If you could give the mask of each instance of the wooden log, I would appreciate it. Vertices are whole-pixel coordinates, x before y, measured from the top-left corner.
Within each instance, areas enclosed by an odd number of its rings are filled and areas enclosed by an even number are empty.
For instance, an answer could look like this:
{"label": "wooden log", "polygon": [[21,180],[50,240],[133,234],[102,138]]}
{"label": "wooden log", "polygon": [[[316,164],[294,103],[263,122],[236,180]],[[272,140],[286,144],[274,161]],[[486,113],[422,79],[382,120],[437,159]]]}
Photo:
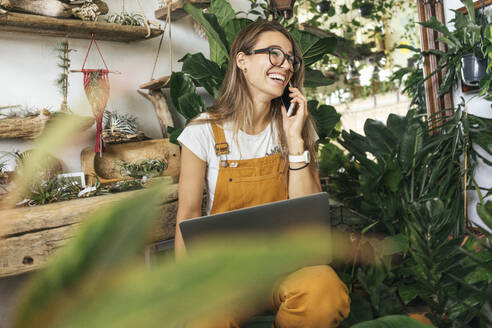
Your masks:
{"label": "wooden log", "polygon": [[176,179],[179,174],[180,164],[180,151],[177,145],[170,143],[169,139],[157,139],[151,140],[121,144],[108,145],[103,152],[101,157],[94,152],[93,147],[88,147],[81,151],[81,162],[82,170],[86,176],[86,181],[94,183],[94,176],[97,176],[101,183],[110,183],[128,178],[121,175],[119,166],[117,165],[118,161],[124,161],[130,163],[136,163],[145,159],[157,159],[162,160],[168,163],[167,169],[163,171],[162,176],[170,176]]}
{"label": "wooden log", "polygon": [[[91,39],[92,34],[95,34],[97,40],[128,42],[146,39],[148,31],[146,27],[122,25],[111,23],[82,21],[75,19],[59,19],[50,17],[9,12],[5,15],[0,17],[0,31],[27,33],[36,35],[40,35],[86,39]],[[156,29],[151,29],[151,35],[147,38],[153,38],[162,34],[162,30]]]}
{"label": "wooden log", "polygon": [[[171,21],[177,20],[187,15],[186,11],[183,9],[184,3],[188,2],[192,4],[198,8],[206,8],[210,6],[211,0],[171,0]],[[161,20],[166,20],[168,11],[168,6],[163,6],[155,11],[155,18]]]}
{"label": "wooden log", "polygon": [[[102,207],[107,206],[143,191],[141,190],[133,191],[74,200],[33,207],[9,209],[0,212],[0,266],[0,277],[10,276],[42,268],[57,249],[67,243],[77,232],[77,228],[89,214]],[[168,187],[168,192],[160,207],[160,215],[156,223],[156,227],[152,234],[151,241],[163,240],[173,238],[175,229],[175,220],[177,208],[177,184],[173,184]]]}
{"label": "wooden log", "polygon": [[0,119],[0,139],[16,138],[25,139],[34,139],[40,135],[44,129],[47,122],[50,120],[51,116],[50,112],[47,110],[42,110],[39,115],[27,117],[23,118],[19,117]]}
{"label": "wooden log", "polygon": [[168,138],[167,130],[167,126],[174,127],[174,123],[168,106],[166,97],[161,89],[153,89],[146,93],[139,90],[137,92],[148,100],[153,104],[162,132],[163,138]]}
{"label": "wooden log", "polygon": [[[70,5],[57,0],[0,0],[0,6],[7,10],[24,12],[26,13],[59,18],[68,18],[72,17],[72,9],[75,8],[80,7],[80,5]],[[99,10],[102,15],[107,14],[109,9],[106,3],[101,0],[92,0],[98,6]]]}

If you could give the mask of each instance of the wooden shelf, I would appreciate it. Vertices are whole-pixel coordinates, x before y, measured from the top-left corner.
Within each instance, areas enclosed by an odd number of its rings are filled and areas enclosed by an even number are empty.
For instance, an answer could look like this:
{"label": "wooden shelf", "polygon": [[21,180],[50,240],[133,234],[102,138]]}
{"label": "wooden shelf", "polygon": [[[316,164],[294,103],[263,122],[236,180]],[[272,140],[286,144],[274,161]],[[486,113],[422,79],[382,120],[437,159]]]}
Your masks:
{"label": "wooden shelf", "polygon": [[[103,207],[117,202],[142,192],[141,190],[136,190],[100,196],[96,196],[54,203],[45,205],[10,209],[0,211],[1,220],[0,225],[0,278],[19,274],[43,268],[58,248],[66,244],[77,232],[77,228],[85,219],[87,215]],[[167,193],[160,206],[159,215],[156,222],[156,228],[151,235],[151,242],[173,238],[175,229],[175,223],[177,207],[177,184],[169,184]]]}
{"label": "wooden shelf", "polygon": [[[147,31],[146,27],[130,26],[101,22],[91,22],[73,19],[61,19],[43,16],[9,12],[4,15],[0,15],[0,31],[25,33],[59,37],[67,37],[81,39],[91,39],[91,34],[95,34],[97,40],[128,42],[146,39]],[[147,38],[153,38],[162,34],[162,31],[158,29],[151,29],[151,35]]]}
{"label": "wooden shelf", "polygon": [[58,112],[50,113],[48,110],[44,109],[37,116],[23,117],[25,118],[20,117],[6,118],[0,119],[0,139],[21,139],[32,140],[38,138],[44,130],[47,124],[49,124],[63,115],[74,115],[73,117],[77,118],[81,123],[81,129],[85,130],[91,127],[94,123],[94,118],[91,116],[81,116],[73,114],[65,114]]}
{"label": "wooden shelf", "polygon": [[[171,4],[171,21],[177,20],[187,15],[187,12],[183,9],[184,3],[188,2],[192,4],[198,8],[206,8],[210,6],[211,0],[173,0]],[[160,8],[155,11],[155,18],[161,20],[166,20],[167,15],[169,7],[165,6]]]}
{"label": "wooden shelf", "polygon": [[140,89],[144,89],[153,90],[163,88],[167,88],[169,87],[168,83],[170,78],[170,76],[166,76],[156,79],[154,79],[150,81],[139,86]]}

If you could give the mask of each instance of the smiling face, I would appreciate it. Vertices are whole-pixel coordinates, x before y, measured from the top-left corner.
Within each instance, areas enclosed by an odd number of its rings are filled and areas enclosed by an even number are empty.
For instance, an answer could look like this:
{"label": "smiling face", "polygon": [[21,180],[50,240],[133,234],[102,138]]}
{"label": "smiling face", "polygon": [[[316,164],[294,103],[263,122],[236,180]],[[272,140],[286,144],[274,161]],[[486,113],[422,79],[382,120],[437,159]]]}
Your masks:
{"label": "smiling face", "polygon": [[[242,52],[238,53],[236,57],[237,66],[243,71],[250,93],[254,97],[259,97],[265,101],[270,101],[275,98],[280,97],[292,76],[291,67],[287,59],[279,66],[275,66],[271,64],[268,51],[260,53],[247,55]],[[271,47],[281,49],[286,55],[293,55],[293,48],[291,43],[287,37],[282,33],[277,31],[267,31],[260,34],[252,50],[262,49]]]}

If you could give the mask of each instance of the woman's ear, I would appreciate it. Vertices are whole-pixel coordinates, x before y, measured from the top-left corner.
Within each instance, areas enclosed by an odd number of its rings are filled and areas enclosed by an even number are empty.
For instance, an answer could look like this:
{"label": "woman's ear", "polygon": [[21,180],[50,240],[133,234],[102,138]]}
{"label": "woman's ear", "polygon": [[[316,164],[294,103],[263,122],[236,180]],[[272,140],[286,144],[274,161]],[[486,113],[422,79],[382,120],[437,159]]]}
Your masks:
{"label": "woman's ear", "polygon": [[244,52],[238,52],[236,56],[236,65],[242,70],[244,70],[246,67],[246,56]]}

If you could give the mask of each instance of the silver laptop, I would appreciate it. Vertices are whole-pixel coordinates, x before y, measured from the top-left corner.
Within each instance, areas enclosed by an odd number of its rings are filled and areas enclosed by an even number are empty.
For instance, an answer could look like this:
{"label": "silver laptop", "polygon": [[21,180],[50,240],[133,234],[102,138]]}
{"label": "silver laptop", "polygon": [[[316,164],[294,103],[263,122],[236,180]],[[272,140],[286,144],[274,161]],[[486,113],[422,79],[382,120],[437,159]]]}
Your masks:
{"label": "silver laptop", "polygon": [[190,241],[196,238],[219,233],[240,233],[244,232],[249,233],[270,231],[281,231],[285,229],[300,228],[304,226],[321,225],[328,227],[330,226],[329,205],[328,193],[322,192],[307,196],[275,202],[213,215],[186,220],[180,223],[180,227],[184,242],[188,245]]}

